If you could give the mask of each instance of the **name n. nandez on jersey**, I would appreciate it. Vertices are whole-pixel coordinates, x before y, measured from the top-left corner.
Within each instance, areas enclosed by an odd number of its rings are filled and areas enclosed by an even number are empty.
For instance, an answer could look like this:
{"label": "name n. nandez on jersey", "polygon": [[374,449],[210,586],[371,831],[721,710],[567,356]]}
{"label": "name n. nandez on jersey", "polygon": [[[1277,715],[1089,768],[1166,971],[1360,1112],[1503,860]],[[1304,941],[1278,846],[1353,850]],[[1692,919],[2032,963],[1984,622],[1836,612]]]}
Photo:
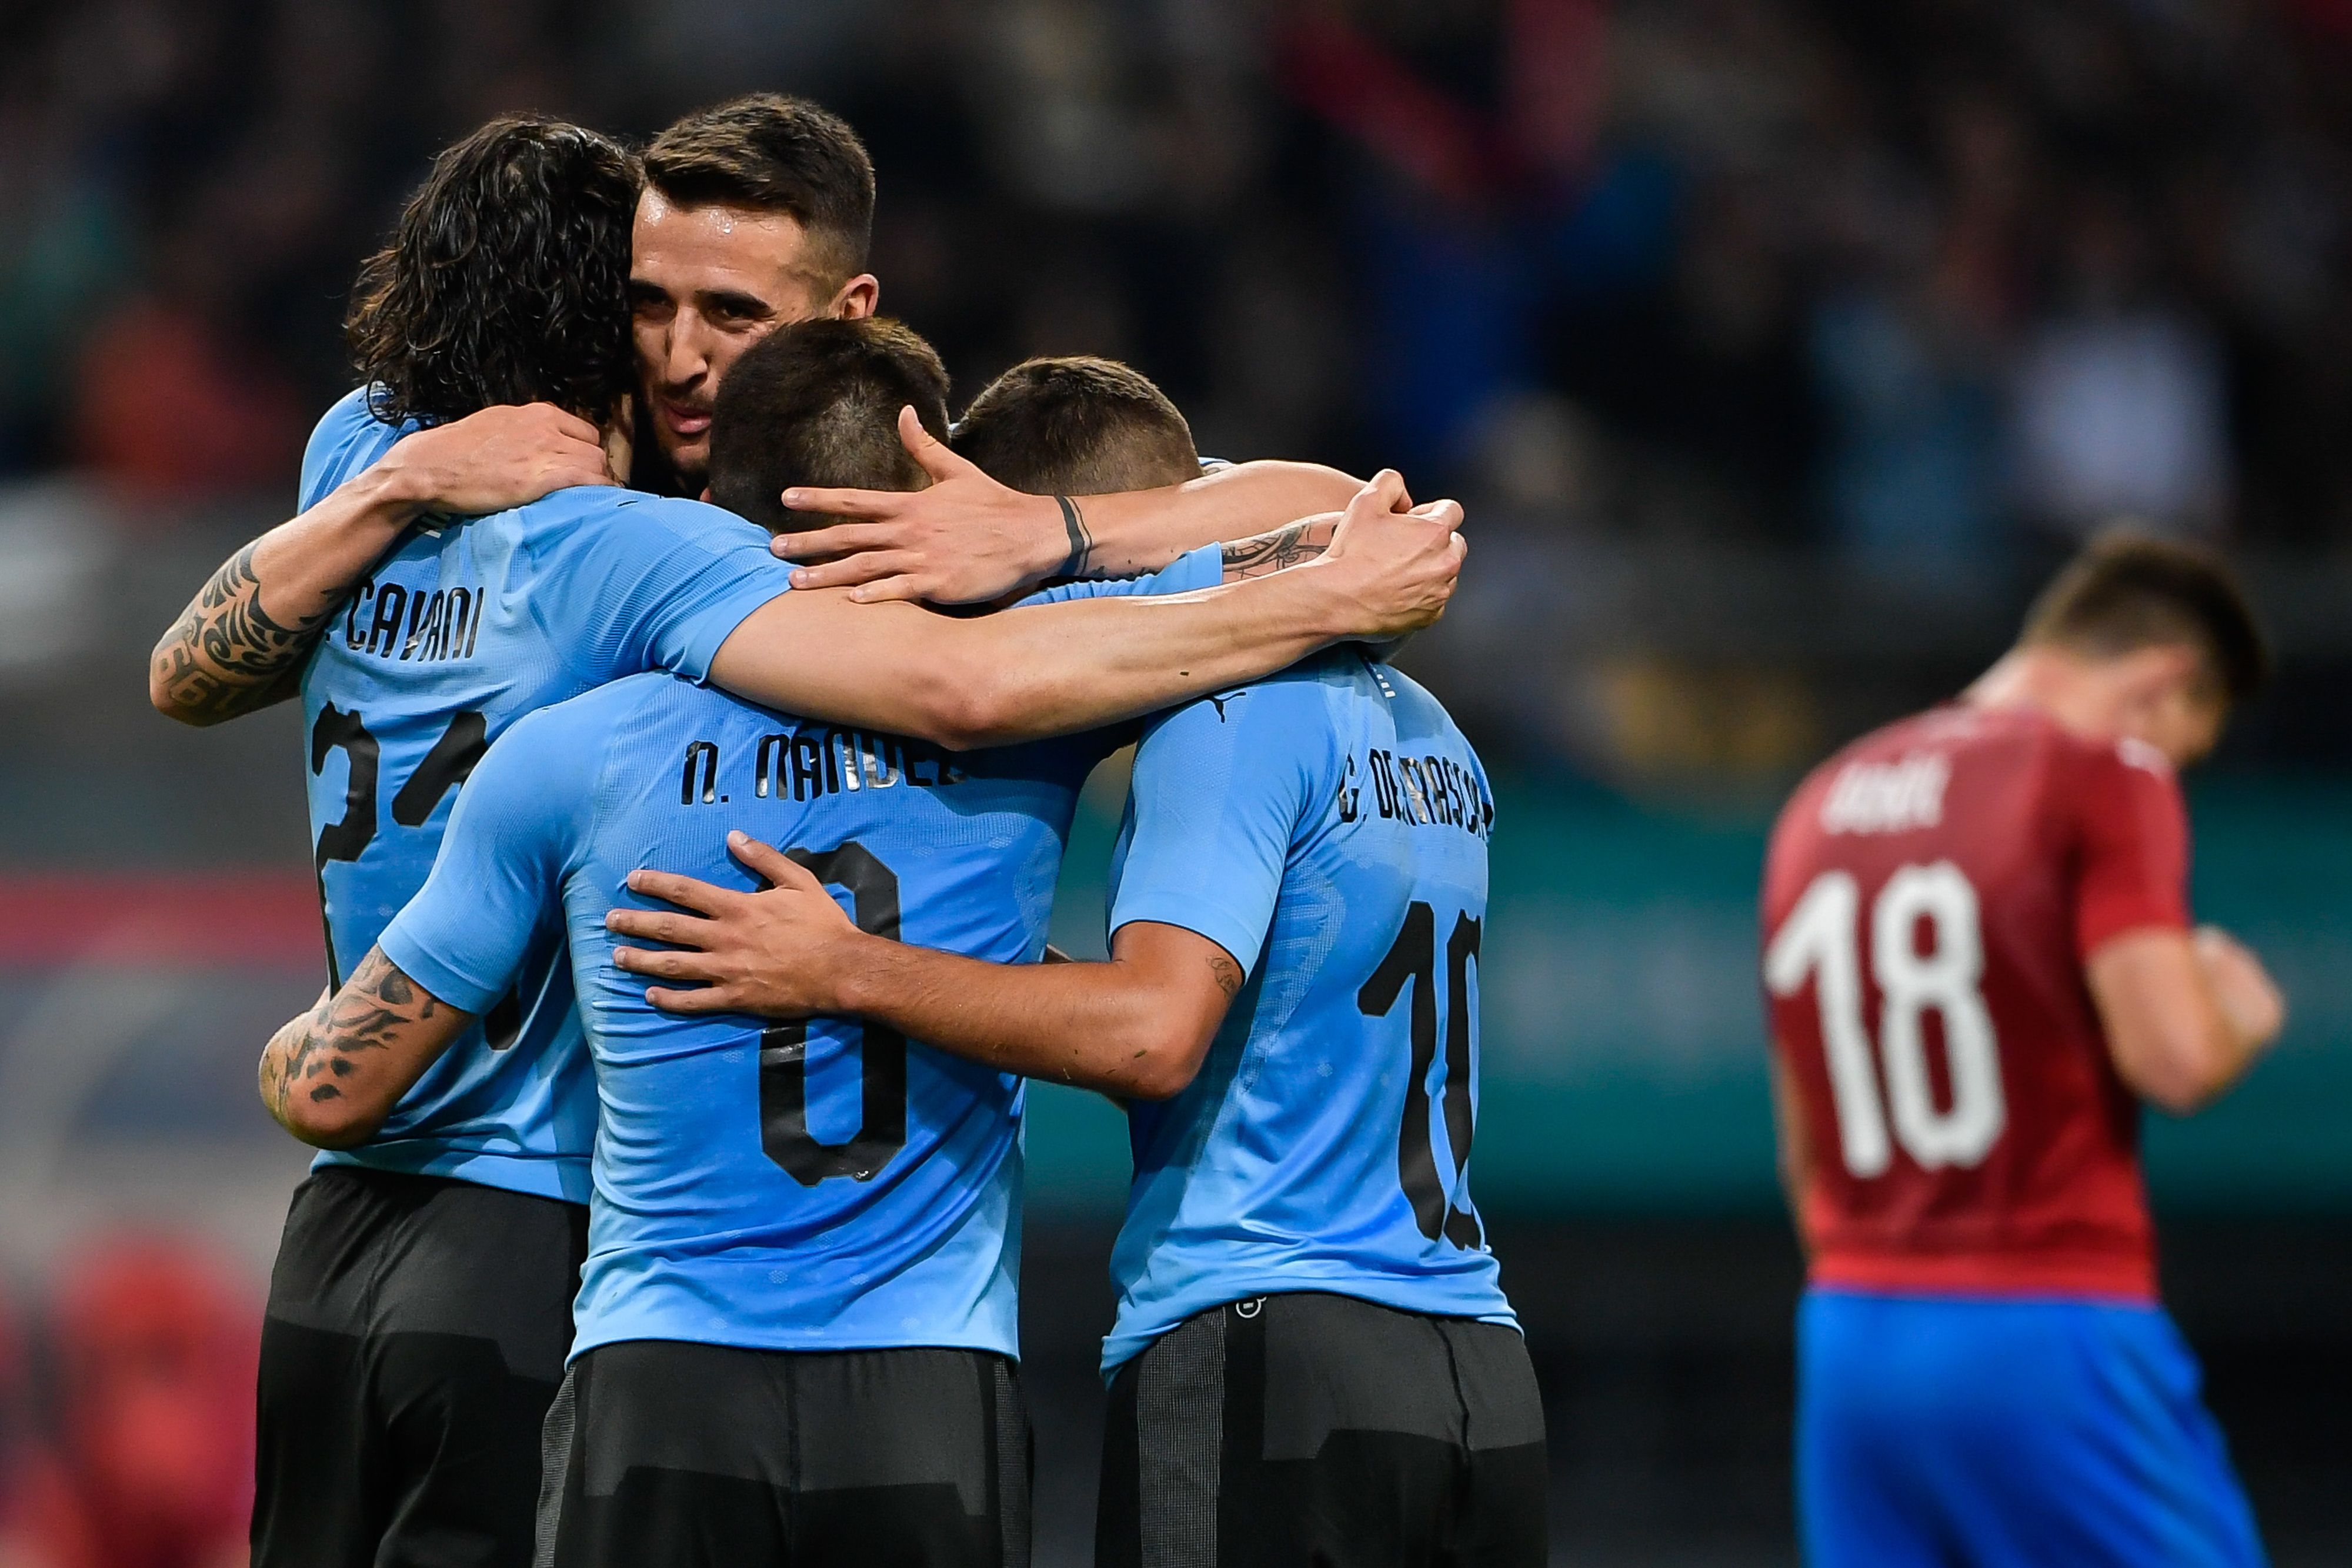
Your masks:
{"label": "name n. nandez on jersey", "polygon": [[[750,750],[752,797],[805,802],[832,794],[893,788],[903,783],[919,788],[946,787],[965,782],[970,776],[945,749],[923,741],[822,725],[807,725],[764,733]],[[733,797],[730,771],[744,767],[742,748],[730,760],[719,742],[698,738],[686,747],[680,784],[680,805],[729,803]]]}

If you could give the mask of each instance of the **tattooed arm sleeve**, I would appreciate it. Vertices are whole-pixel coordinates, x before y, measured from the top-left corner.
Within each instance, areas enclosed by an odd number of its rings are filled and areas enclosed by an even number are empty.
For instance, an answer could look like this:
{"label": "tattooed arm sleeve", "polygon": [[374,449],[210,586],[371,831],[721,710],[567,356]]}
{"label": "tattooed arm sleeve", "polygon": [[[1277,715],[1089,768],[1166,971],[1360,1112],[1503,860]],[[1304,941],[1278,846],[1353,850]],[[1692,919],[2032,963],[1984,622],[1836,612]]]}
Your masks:
{"label": "tattooed arm sleeve", "polygon": [[400,463],[383,459],[252,542],[216,570],[152,651],[149,698],[159,711],[192,725],[209,726],[267,707],[296,693],[302,668],[321,630],[350,592],[419,515],[415,471]]}
{"label": "tattooed arm sleeve", "polygon": [[1225,542],[1223,547],[1224,582],[1230,583],[1269,574],[1321,556],[1328,549],[1340,516],[1335,513],[1303,519],[1253,537]]}
{"label": "tattooed arm sleeve", "polygon": [[320,627],[330,619],[341,594],[318,599],[310,612],[281,623],[264,608],[256,561],[260,541],[248,544],[215,573],[157,645],[151,658],[151,697],[160,710],[193,724],[209,725],[267,707],[297,694],[302,665]]}
{"label": "tattooed arm sleeve", "polygon": [[472,1021],[475,1015],[442,1003],[392,963],[379,948],[371,950],[344,986],[280,1028],[264,1051],[259,1067],[260,1095],[271,1116],[297,1138],[320,1148],[344,1148],[364,1142],[377,1131],[408,1089]]}

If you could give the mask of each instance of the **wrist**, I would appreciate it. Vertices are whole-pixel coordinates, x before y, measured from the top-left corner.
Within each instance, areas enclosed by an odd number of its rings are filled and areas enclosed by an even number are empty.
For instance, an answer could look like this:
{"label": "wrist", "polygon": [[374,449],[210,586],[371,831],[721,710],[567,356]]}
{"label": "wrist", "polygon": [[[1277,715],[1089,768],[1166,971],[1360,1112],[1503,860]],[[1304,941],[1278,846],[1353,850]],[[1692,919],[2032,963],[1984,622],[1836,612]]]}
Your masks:
{"label": "wrist", "polygon": [[1268,588],[1289,590],[1300,596],[1304,629],[1327,645],[1369,635],[1369,618],[1360,596],[1348,588],[1342,558],[1325,557],[1259,580]]}
{"label": "wrist", "polygon": [[433,509],[437,500],[428,476],[403,449],[415,437],[411,436],[394,445],[380,460],[349,482],[368,519],[394,530],[404,529]]}
{"label": "wrist", "polygon": [[1024,525],[1023,531],[1024,544],[1023,566],[1025,578],[1033,583],[1061,575],[1076,575],[1084,568],[1083,561],[1073,566],[1071,533],[1063,508],[1063,498],[1023,494]]}
{"label": "wrist", "polygon": [[883,991],[880,977],[890,952],[898,944],[853,929],[814,956],[811,971],[824,977],[823,1011],[839,1015],[861,1016],[874,1010]]}

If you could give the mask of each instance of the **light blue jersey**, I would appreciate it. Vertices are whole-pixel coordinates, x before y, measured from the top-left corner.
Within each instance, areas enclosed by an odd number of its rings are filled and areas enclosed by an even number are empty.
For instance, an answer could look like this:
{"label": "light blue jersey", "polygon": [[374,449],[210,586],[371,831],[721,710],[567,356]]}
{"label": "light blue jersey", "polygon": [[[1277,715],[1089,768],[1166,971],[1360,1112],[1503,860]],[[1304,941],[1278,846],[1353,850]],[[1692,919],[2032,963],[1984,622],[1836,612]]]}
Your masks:
{"label": "light blue jersey", "polygon": [[[427,879],[456,795],[492,741],[521,716],[624,676],[656,668],[703,679],[720,644],[753,610],[789,589],[789,567],[770,554],[765,531],[719,509],[604,487],[579,487],[493,516],[413,531],[356,590],[325,631],[302,679],[310,815],[332,979],[339,983]],[[457,1043],[407,1095],[374,1139],[355,1149],[321,1153],[318,1162],[450,1176],[541,1195],[585,1200],[595,1096],[578,1038],[559,924],[551,910],[480,1029]],[[375,420],[356,391],[321,419],[304,458],[301,505],[306,509],[370,465],[406,431]]]}
{"label": "light blue jersey", "polygon": [[[1086,773],[1124,737],[1113,732],[965,755],[773,712],[672,677],[633,677],[524,719],[482,759],[459,800],[431,879],[379,938],[388,958],[437,997],[471,1011],[495,1005],[543,947],[551,910],[562,925],[598,1091],[590,1253],[575,1310],[575,1353],[619,1340],[663,1339],[781,1351],[938,1346],[1015,1353],[1022,1080],[908,1041],[883,1026],[830,1020],[769,1027],[743,1016],[667,1016],[644,1000],[645,981],[614,967],[604,916],[617,904],[644,905],[625,889],[629,871],[653,867],[743,889],[753,883],[724,847],[735,828],[791,852],[833,888],[865,930],[985,960],[1031,963],[1041,955],[1064,844]],[[1142,584],[1087,584],[1077,593],[1173,592],[1215,581],[1221,563],[1210,548]]]}
{"label": "light blue jersey", "polygon": [[1477,963],[1487,890],[1491,794],[1476,756],[1434,698],[1402,674],[1350,650],[1334,650],[1265,681],[1186,705],[1153,721],[1138,752],[1127,816],[1113,862],[1111,930],[1139,920],[1186,928],[1224,947],[1248,975],[1194,1082],[1171,1100],[1130,1108],[1135,1180],[1111,1265],[1119,1307],[1103,1357],[1106,1375],[1191,1315],[1267,1292],[1327,1291],[1401,1310],[1515,1324],[1467,1185],[1477,1093]]}

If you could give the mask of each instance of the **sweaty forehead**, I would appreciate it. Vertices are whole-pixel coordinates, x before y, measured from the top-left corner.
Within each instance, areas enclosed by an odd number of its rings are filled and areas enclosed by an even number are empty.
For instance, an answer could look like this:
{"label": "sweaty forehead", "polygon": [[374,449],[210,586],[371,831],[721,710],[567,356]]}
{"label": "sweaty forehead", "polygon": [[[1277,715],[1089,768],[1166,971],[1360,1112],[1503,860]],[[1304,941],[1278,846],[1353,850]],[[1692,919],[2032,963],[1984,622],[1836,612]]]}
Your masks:
{"label": "sweaty forehead", "polygon": [[787,213],[717,205],[680,206],[649,187],[641,196],[633,228],[633,279],[676,294],[719,289],[753,292],[773,301],[780,293],[803,288],[807,282],[809,242],[805,229]]}

